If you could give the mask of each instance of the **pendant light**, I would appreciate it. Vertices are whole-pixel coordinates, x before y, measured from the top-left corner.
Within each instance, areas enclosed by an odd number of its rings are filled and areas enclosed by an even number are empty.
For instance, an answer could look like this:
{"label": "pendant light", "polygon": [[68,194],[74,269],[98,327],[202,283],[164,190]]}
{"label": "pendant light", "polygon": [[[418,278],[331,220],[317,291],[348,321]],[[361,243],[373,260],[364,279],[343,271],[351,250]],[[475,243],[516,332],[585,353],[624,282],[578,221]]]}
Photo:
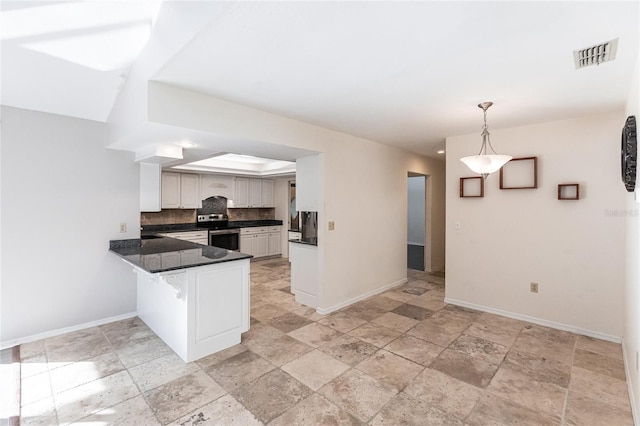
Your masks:
{"label": "pendant light", "polygon": [[[464,163],[474,172],[481,174],[485,179],[488,175],[497,171],[505,164],[513,158],[512,156],[504,155],[498,155],[493,148],[490,141],[490,134],[487,125],[487,110],[494,104],[491,102],[483,102],[477,106],[482,109],[484,113],[484,124],[482,134],[482,143],[480,151],[478,155],[464,157],[459,159]],[[487,143],[492,153],[487,154]]]}

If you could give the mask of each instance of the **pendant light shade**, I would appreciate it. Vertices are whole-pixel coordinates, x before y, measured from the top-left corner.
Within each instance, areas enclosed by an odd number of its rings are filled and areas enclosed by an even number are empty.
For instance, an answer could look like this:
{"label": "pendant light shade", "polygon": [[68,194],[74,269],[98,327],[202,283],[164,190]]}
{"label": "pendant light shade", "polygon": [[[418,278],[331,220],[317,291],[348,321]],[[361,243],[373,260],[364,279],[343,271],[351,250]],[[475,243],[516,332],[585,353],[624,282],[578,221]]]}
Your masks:
{"label": "pendant light shade", "polygon": [[464,157],[459,159],[465,164],[474,172],[481,174],[490,174],[497,171],[505,164],[513,158],[507,155],[499,155],[477,155]]}
{"label": "pendant light shade", "polygon": [[[490,141],[490,135],[488,130],[486,118],[487,114],[487,109],[494,103],[490,102],[485,102],[478,105],[479,108],[483,109],[484,115],[484,124],[482,134],[482,143],[480,151],[478,155],[464,157],[459,159],[465,164],[474,172],[480,174],[485,178],[490,174],[496,172],[505,164],[513,158],[512,156],[497,154],[493,148]],[[488,145],[492,153],[487,154],[487,145]]]}

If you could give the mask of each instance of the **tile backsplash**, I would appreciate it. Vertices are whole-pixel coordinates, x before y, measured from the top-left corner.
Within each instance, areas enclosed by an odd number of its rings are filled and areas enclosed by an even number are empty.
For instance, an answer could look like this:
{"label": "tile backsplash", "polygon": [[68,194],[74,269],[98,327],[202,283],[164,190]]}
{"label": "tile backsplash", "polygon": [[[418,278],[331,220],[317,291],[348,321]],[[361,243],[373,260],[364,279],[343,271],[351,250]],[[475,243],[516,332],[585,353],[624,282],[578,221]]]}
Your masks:
{"label": "tile backsplash", "polygon": [[275,220],[275,208],[230,208],[226,211],[228,212],[229,220]]}
{"label": "tile backsplash", "polygon": [[150,225],[164,225],[171,224],[192,223],[196,223],[196,209],[164,209],[159,212],[141,212],[140,221],[141,226]]}
{"label": "tile backsplash", "polygon": [[[159,212],[142,212],[140,215],[140,222],[141,226],[150,225],[164,225],[171,224],[196,223],[197,213],[196,209],[164,209]],[[230,220],[271,220],[275,219],[275,208],[231,208],[226,211]]]}

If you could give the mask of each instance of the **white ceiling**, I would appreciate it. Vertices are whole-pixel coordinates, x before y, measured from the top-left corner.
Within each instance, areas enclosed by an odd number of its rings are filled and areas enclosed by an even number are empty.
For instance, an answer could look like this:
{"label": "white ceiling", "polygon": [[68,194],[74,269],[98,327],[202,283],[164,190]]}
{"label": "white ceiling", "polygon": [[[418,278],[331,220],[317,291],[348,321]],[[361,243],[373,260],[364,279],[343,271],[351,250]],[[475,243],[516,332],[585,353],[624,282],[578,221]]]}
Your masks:
{"label": "white ceiling", "polygon": [[[164,82],[431,156],[444,146],[444,137],[482,130],[482,113],[475,105],[488,100],[495,102],[488,115],[490,130],[622,109],[625,104],[638,51],[640,14],[638,1],[496,2],[360,2],[219,2],[208,26],[170,59],[152,78]],[[152,22],[154,8],[148,5],[126,12],[130,19],[111,24],[86,22],[81,28],[56,28],[52,31],[6,37],[6,21],[13,19],[13,11],[27,8],[2,1],[2,104],[105,121],[128,67],[98,72],[79,59],[74,62],[35,49],[26,42],[54,40],[62,35],[75,35],[113,28],[137,28]],[[619,37],[616,61],[575,71],[572,51]],[[139,2],[115,2],[65,3],[97,8],[98,14],[107,15],[106,9]],[[116,39],[110,47],[95,43],[87,55],[121,48]],[[43,4],[27,2],[33,12]],[[38,22],[48,21],[47,15],[39,15]]]}
{"label": "white ceiling", "polygon": [[2,90],[1,95],[1,104],[100,121],[106,121],[130,67],[146,44],[152,31],[153,20],[161,4],[160,0],[118,2],[110,1],[4,1],[0,2],[0,16]]}

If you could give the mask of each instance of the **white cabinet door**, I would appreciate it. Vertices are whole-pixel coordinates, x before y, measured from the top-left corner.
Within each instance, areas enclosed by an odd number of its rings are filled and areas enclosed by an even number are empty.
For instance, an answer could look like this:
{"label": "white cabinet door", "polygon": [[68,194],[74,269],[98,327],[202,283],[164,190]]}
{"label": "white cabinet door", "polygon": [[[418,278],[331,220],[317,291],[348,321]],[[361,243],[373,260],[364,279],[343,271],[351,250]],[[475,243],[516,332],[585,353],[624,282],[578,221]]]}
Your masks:
{"label": "white cabinet door", "polygon": [[274,190],[274,181],[272,180],[263,179],[262,182],[261,193],[261,197],[262,207],[275,207]]}
{"label": "white cabinet door", "polygon": [[240,252],[251,255],[255,255],[255,251],[253,247],[254,245],[254,235],[244,235],[240,237]]}
{"label": "white cabinet door", "polygon": [[140,212],[159,212],[161,209],[161,168],[159,164],[147,163],[140,163]]}
{"label": "white cabinet door", "polygon": [[289,242],[289,257],[291,264],[291,291],[295,296],[296,303],[297,302],[316,309],[318,303],[318,289],[319,285],[318,278],[318,264],[317,247],[304,244]]}
{"label": "white cabinet door", "polygon": [[262,179],[249,179],[249,207],[262,207]]}
{"label": "white cabinet door", "polygon": [[187,209],[193,209],[201,207],[200,193],[199,188],[199,176],[195,174],[181,174],[180,177],[181,182],[180,186],[181,190],[180,201],[180,208]]}
{"label": "white cabinet door", "polygon": [[180,208],[181,202],[181,184],[180,173],[166,172],[162,172],[162,198],[161,207],[169,209],[172,208]]}
{"label": "white cabinet door", "polygon": [[234,201],[234,207],[249,207],[249,178],[235,178]]}
{"label": "white cabinet door", "polygon": [[254,257],[263,257],[269,255],[269,237],[268,233],[255,234],[255,244],[254,248],[255,250]]}
{"label": "white cabinet door", "polygon": [[269,235],[269,255],[276,255],[281,254],[282,250],[281,249],[281,233],[279,232],[270,232]]}
{"label": "white cabinet door", "polygon": [[203,245],[208,245],[208,231],[203,231],[176,232],[174,232],[157,234],[161,236],[173,238],[186,241],[192,242]]}

